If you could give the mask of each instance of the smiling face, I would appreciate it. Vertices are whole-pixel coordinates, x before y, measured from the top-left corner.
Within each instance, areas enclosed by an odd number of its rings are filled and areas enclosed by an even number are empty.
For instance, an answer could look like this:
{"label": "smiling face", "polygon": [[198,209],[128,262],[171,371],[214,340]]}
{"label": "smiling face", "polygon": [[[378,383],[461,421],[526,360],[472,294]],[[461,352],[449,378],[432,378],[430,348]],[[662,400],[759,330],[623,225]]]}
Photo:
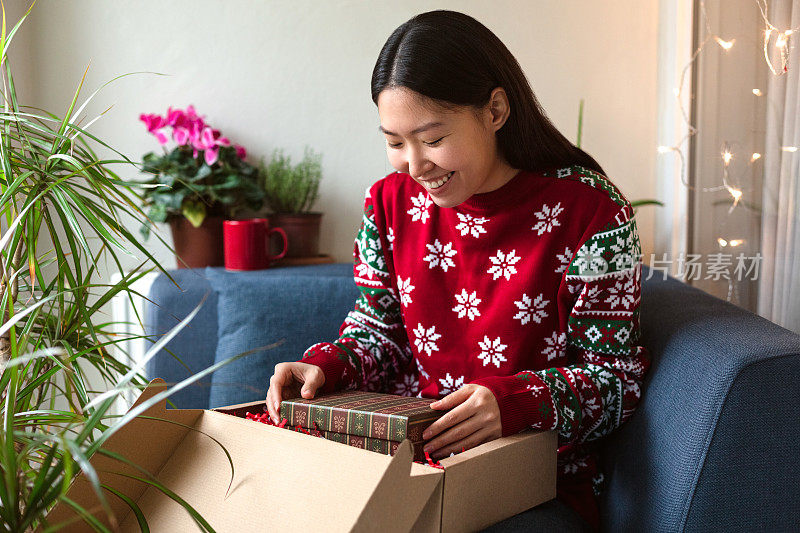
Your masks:
{"label": "smiling face", "polygon": [[508,101],[502,88],[495,89],[488,105],[477,113],[466,107],[453,111],[440,108],[431,100],[411,90],[402,87],[383,90],[379,95],[377,103],[381,124],[379,128],[386,137],[388,160],[397,171],[407,173],[428,191],[432,200],[440,207],[455,207],[474,194],[489,192],[499,188],[515,176],[518,170],[511,167],[498,155],[496,134],[509,115]]}

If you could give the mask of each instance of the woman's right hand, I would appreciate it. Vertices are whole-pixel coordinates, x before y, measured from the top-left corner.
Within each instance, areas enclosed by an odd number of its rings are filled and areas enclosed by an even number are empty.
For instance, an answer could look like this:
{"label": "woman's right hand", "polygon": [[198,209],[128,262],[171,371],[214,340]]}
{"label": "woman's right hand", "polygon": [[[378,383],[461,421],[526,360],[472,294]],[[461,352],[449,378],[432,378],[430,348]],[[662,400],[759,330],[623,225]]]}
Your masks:
{"label": "woman's right hand", "polygon": [[279,412],[281,400],[299,397],[307,399],[313,398],[316,391],[324,385],[325,376],[321,368],[315,365],[299,362],[283,362],[275,365],[274,374],[270,379],[270,383],[266,398],[267,409],[271,419],[276,424],[280,423]]}

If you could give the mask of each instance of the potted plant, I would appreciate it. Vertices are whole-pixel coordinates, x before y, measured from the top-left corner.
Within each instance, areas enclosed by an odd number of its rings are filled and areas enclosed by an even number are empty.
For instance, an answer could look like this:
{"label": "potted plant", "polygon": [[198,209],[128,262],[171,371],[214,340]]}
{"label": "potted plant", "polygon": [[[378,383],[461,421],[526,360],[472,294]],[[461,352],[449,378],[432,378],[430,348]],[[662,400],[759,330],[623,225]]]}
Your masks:
{"label": "potted plant", "polygon": [[[4,105],[0,117],[0,330],[0,415],[4,425],[0,435],[0,529],[18,533],[59,528],[67,525],[47,516],[55,506],[70,506],[80,517],[86,530],[109,531],[118,523],[108,502],[112,495],[102,488],[102,473],[93,466],[95,457],[111,460],[109,473],[132,476],[125,466],[138,467],[128,459],[101,447],[104,442],[131,419],[172,392],[220,367],[216,364],[148,400],[121,417],[114,409],[117,398],[128,390],[143,387],[142,364],[132,368],[117,344],[142,336],[123,333],[107,320],[105,306],[116,294],[137,294],[130,285],[153,268],[165,272],[148,250],[120,221],[130,217],[141,223],[145,216],[136,206],[140,200],[131,182],[119,176],[111,169],[135,163],[77,124],[88,101],[76,108],[81,82],[63,118],[19,103],[7,54],[8,46],[31,8],[7,34],[4,10],[0,29],[0,83]],[[145,260],[114,284],[98,279],[98,265],[120,265],[121,254],[130,255],[137,250]],[[96,492],[102,508],[86,509],[65,496],[69,485],[81,474]],[[175,499],[201,524],[208,524],[191,506],[160,484],[153,474],[139,468],[141,482]],[[152,347],[152,355],[197,313],[197,309]],[[98,158],[91,145],[117,155],[109,159]],[[136,513],[133,494],[116,493]],[[103,526],[96,515],[103,514],[112,527]]]}
{"label": "potted plant", "polygon": [[265,196],[265,202],[271,211],[270,220],[271,225],[282,228],[286,232],[288,239],[288,248],[285,257],[315,257],[319,255],[319,238],[322,213],[310,211],[319,196],[319,185],[322,177],[321,156],[306,146],[303,159],[296,165],[292,166],[290,156],[286,156],[280,148],[275,150],[268,165],[261,163],[260,168]]}
{"label": "potted plant", "polygon": [[[223,265],[223,219],[233,217],[242,209],[258,210],[262,206],[264,193],[259,184],[259,169],[245,161],[246,152],[243,147],[233,144],[217,130],[210,127],[190,104],[185,110],[169,108],[165,116],[154,114],[141,114],[140,119],[163,147],[172,139],[176,145],[172,150],[159,153],[149,152],[143,158],[143,172],[153,176],[142,183],[144,205],[149,208],[148,217],[153,222],[166,222],[170,224],[179,267],[186,266],[191,268]],[[149,223],[142,225],[143,235],[148,236],[151,227]],[[169,137],[164,129],[172,130]]]}

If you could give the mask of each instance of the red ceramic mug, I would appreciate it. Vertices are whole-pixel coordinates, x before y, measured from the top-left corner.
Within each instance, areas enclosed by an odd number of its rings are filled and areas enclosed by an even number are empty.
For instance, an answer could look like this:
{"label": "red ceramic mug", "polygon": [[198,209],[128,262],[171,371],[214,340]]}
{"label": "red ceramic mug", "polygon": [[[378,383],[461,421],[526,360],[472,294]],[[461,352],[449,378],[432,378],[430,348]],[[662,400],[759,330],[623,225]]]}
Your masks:
{"label": "red ceramic mug", "polygon": [[[239,271],[267,269],[271,262],[284,257],[288,248],[288,240],[285,231],[278,227],[270,228],[268,219],[260,218],[242,220],[224,220],[224,257],[226,269]],[[279,234],[283,241],[283,250],[277,255],[273,256],[269,254],[269,240],[275,233]]]}

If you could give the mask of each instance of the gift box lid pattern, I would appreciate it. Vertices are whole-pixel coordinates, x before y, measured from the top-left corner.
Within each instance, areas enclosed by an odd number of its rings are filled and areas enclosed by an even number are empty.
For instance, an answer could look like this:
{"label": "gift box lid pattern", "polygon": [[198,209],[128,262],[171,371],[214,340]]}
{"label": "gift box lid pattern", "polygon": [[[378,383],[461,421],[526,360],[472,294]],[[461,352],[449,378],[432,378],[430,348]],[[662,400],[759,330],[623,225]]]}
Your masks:
{"label": "gift box lid pattern", "polygon": [[429,404],[436,400],[360,391],[342,391],[310,399],[296,398],[282,401],[280,408],[280,417],[286,419],[289,425],[312,429],[316,427],[321,430],[400,442],[407,437],[413,442],[422,442],[422,432],[446,412],[432,409]]}

